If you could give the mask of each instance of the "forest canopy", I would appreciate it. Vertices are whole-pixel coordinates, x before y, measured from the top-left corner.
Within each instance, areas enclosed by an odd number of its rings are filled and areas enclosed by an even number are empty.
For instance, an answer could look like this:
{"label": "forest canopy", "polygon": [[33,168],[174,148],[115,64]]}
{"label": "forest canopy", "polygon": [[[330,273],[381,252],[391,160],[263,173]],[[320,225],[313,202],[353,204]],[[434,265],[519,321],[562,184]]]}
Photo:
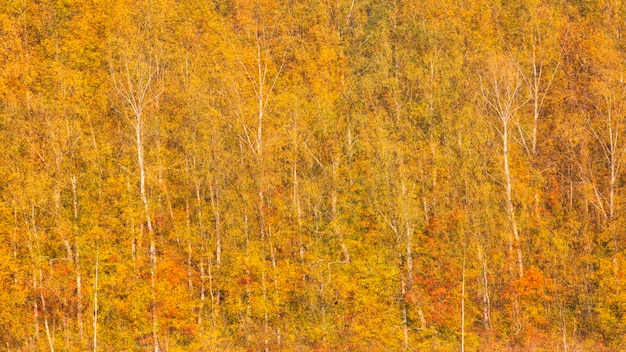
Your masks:
{"label": "forest canopy", "polygon": [[614,350],[626,344],[625,178],[626,130],[626,5],[619,1],[562,1],[254,0],[8,0],[0,2],[0,344],[12,351],[460,351],[549,351]]}

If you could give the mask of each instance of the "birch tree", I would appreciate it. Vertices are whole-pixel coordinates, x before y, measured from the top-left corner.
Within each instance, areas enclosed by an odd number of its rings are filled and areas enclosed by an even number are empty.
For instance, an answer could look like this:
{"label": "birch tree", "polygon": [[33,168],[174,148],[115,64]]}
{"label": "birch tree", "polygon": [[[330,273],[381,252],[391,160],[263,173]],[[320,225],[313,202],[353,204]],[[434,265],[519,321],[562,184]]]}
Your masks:
{"label": "birch tree", "polygon": [[504,62],[497,62],[490,68],[491,72],[481,78],[481,96],[490,111],[496,118],[495,128],[500,138],[502,151],[502,169],[504,178],[503,187],[504,185],[505,208],[511,235],[509,242],[509,253],[515,252],[517,269],[520,278],[524,277],[524,269],[521,238],[516,213],[516,208],[514,204],[512,187],[513,183],[510,164],[511,148],[511,130],[515,121],[515,113],[529,100],[524,97],[522,87],[522,80],[517,69],[503,58]]}
{"label": "birch tree", "polygon": [[134,132],[137,166],[139,174],[139,195],[143,207],[140,228],[143,232],[144,223],[147,228],[149,239],[149,251],[152,294],[152,303],[151,312],[153,343],[154,351],[159,352],[158,323],[158,315],[156,301],[156,269],[157,265],[156,236],[151,213],[151,209],[148,192],[148,185],[144,147],[145,143],[144,139],[147,121],[150,115],[149,109],[158,105],[158,100],[163,92],[163,74],[158,54],[149,50],[144,51],[140,49],[134,53],[124,53],[121,61],[121,68],[111,67],[111,74],[115,90],[124,100],[130,110],[128,120]]}

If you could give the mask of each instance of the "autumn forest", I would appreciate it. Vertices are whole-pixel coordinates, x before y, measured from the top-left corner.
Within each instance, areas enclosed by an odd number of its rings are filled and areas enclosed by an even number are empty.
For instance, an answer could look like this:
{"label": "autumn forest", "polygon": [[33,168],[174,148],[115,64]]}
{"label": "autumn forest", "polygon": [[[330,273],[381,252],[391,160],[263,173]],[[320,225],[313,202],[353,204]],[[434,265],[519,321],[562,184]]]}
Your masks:
{"label": "autumn forest", "polygon": [[290,0],[5,0],[0,6],[0,348],[12,351],[616,351],[626,344],[626,7],[620,0],[440,0]]}

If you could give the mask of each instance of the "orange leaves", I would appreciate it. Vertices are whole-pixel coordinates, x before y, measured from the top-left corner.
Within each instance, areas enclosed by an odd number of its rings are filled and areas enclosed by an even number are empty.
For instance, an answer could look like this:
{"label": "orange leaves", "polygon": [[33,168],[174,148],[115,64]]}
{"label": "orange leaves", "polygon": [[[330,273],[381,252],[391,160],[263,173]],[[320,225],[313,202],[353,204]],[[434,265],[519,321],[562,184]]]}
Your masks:
{"label": "orange leaves", "polygon": [[187,269],[183,266],[184,261],[175,261],[166,256],[158,262],[156,275],[160,278],[164,279],[168,284],[174,286],[178,286],[186,284],[187,276]]}
{"label": "orange leaves", "polygon": [[555,282],[541,271],[535,266],[531,266],[525,270],[523,277],[512,282],[512,286],[521,299],[531,299],[543,302],[547,302],[552,300],[551,292],[555,289]]}
{"label": "orange leaves", "polygon": [[556,287],[556,283],[535,266],[531,266],[526,269],[522,278],[512,281],[509,288],[505,293],[508,303],[507,303],[511,321],[519,329],[525,329],[521,337],[531,337],[546,329],[550,321],[550,319],[548,307],[552,304]]}
{"label": "orange leaves", "polygon": [[[459,273],[459,269],[451,259],[453,259],[442,253],[435,258],[422,258],[416,264],[416,273],[414,279],[414,285],[407,293],[406,297],[407,301],[413,303],[415,307],[424,310],[426,323],[440,328],[453,326],[453,320],[459,313],[461,297],[460,284],[453,275]],[[435,251],[439,250],[444,252],[444,248],[431,248]]]}

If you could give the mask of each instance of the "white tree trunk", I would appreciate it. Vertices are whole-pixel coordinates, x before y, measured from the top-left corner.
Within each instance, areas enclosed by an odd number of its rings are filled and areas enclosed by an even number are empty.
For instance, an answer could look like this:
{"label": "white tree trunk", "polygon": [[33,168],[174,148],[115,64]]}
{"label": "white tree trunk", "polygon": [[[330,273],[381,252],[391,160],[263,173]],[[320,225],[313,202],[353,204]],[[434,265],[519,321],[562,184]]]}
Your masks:
{"label": "white tree trunk", "polygon": [[512,184],[509,165],[509,148],[508,125],[510,116],[502,119],[503,127],[502,133],[503,155],[503,162],[505,181],[505,186],[506,202],[507,214],[513,235],[512,248],[514,250],[517,257],[517,264],[520,278],[523,277],[524,271],[522,253],[520,239],[512,196]]}

